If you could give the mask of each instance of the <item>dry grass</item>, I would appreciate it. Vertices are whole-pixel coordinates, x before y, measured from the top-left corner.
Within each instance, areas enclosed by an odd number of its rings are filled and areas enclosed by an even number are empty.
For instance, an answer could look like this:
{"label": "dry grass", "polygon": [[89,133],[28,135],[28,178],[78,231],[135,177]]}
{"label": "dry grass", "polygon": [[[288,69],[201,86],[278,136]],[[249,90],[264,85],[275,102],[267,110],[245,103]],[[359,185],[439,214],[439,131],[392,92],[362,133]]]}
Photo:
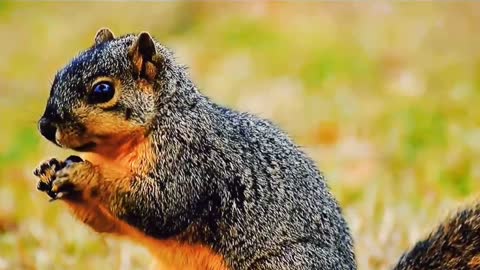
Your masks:
{"label": "dry grass", "polygon": [[69,216],[60,203],[48,203],[46,197],[36,192],[31,171],[41,159],[51,156],[65,156],[69,154],[46,143],[36,132],[35,122],[42,113],[54,73],[81,49],[90,45],[96,30],[102,26],[110,26],[117,34],[147,30],[177,52],[178,59],[190,66],[192,75],[206,94],[219,102],[272,119],[290,133],[315,159],[328,177],[330,186],[342,205],[355,237],[360,269],[384,269],[395,262],[404,249],[424,235],[449,212],[476,196],[479,186],[480,120],[480,64],[479,36],[475,27],[480,24],[480,6],[475,3],[404,3],[394,4],[306,3],[240,4],[175,3],[57,4],[11,3],[0,2],[0,31],[2,38],[0,53],[0,108],[2,132],[0,136],[0,269],[145,269],[150,263],[149,255],[142,249],[129,243],[94,234]]}

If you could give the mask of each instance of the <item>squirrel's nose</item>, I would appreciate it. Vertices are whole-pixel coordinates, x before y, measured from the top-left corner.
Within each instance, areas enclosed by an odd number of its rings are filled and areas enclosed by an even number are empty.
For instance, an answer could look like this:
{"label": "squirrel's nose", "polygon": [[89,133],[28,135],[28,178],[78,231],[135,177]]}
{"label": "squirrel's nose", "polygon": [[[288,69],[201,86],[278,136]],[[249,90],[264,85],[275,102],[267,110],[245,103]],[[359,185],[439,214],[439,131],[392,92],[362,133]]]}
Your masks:
{"label": "squirrel's nose", "polygon": [[54,124],[49,119],[42,117],[39,121],[39,128],[40,132],[45,138],[54,143],[56,143],[55,140],[56,128]]}

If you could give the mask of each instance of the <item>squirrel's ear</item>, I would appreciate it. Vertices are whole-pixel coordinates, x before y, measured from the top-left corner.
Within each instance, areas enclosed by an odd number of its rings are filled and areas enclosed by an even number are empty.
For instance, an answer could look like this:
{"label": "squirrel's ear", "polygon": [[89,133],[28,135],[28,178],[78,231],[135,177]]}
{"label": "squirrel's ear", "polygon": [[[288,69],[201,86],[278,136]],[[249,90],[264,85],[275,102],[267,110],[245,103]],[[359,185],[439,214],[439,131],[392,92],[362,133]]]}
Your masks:
{"label": "squirrel's ear", "polygon": [[142,32],[134,43],[131,47],[129,51],[129,56],[133,63],[134,71],[137,76],[145,78],[149,80],[153,80],[157,74],[157,65],[161,57],[156,53],[155,44],[150,34],[146,32]]}
{"label": "squirrel's ear", "polygon": [[104,42],[115,39],[115,37],[112,31],[108,28],[102,28],[98,30],[95,36],[94,42],[96,46]]}

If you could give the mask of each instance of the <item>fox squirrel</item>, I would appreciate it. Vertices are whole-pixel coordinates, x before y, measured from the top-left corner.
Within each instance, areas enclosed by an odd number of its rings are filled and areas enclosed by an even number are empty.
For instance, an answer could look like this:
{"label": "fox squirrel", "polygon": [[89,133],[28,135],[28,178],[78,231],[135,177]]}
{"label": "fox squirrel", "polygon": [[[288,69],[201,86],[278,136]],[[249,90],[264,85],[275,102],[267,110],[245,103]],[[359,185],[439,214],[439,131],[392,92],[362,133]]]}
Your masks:
{"label": "fox squirrel", "polygon": [[[37,188],[56,200],[66,203],[76,217],[98,232],[125,236],[147,247],[156,258],[161,269],[215,270],[268,269],[357,269],[352,238],[339,206],[314,162],[301,151],[284,132],[268,121],[215,104],[201,93],[189,78],[185,68],[175,62],[173,53],[145,32],[117,37],[108,29],[103,27],[96,34],[93,46],[80,54],[56,74],[44,114],[39,121],[39,130],[44,137],[58,146],[83,152],[83,157],[71,156],[65,160],[51,159],[42,163],[33,173],[39,178]],[[464,269],[477,264],[480,220],[475,207],[444,224],[439,231],[404,255],[395,269]]]}

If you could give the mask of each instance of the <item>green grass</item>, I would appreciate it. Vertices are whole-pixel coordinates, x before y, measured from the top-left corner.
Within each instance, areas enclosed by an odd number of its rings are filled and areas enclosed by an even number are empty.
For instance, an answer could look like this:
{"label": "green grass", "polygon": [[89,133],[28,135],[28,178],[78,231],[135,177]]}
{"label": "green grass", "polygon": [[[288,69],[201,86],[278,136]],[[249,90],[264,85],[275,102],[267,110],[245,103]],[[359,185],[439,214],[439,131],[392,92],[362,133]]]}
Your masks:
{"label": "green grass", "polygon": [[37,192],[31,171],[41,160],[53,156],[68,156],[66,152],[54,147],[41,138],[36,130],[36,120],[42,115],[53,75],[76,53],[92,44],[94,32],[102,26],[109,26],[118,34],[147,30],[177,52],[178,59],[189,66],[193,77],[203,92],[218,102],[270,118],[290,133],[318,163],[327,176],[332,190],[341,203],[354,235],[360,269],[384,269],[395,262],[404,250],[428,232],[447,214],[478,195],[480,175],[477,164],[480,159],[480,90],[480,37],[475,26],[480,24],[479,4],[441,3],[371,3],[367,4],[333,3],[210,4],[206,3],[71,3],[0,3],[0,30],[3,36],[0,54],[0,110],[2,131],[0,135],[0,269],[145,269],[152,261],[145,250],[129,242],[95,234],[73,219],[59,202],[49,203],[44,195]]}

